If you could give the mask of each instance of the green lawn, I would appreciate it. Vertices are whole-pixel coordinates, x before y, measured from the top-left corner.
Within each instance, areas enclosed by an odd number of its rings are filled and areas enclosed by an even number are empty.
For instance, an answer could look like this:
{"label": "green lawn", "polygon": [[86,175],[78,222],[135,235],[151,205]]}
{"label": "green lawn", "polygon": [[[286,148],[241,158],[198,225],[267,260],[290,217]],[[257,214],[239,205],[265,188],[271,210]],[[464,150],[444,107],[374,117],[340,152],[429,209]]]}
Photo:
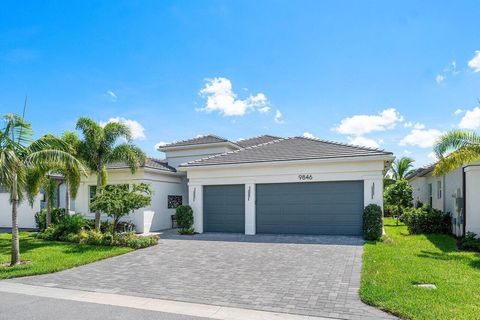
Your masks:
{"label": "green lawn", "polygon": [[[404,225],[396,226],[393,219],[385,219],[385,230],[392,243],[381,242],[365,244],[365,249],[360,294],[363,301],[407,319],[480,319],[480,254],[476,253],[457,251],[456,240],[448,235],[408,235],[407,229]],[[415,283],[433,283],[439,288],[435,290],[414,287]]]}
{"label": "green lawn", "polygon": [[34,233],[21,232],[20,241],[21,260],[28,260],[32,263],[11,267],[7,267],[1,266],[1,264],[10,261],[11,239],[11,234],[0,234],[0,278],[3,279],[55,272],[89,263],[106,258],[126,253],[134,249],[123,247],[111,247],[82,245],[74,243],[47,241],[36,239]]}

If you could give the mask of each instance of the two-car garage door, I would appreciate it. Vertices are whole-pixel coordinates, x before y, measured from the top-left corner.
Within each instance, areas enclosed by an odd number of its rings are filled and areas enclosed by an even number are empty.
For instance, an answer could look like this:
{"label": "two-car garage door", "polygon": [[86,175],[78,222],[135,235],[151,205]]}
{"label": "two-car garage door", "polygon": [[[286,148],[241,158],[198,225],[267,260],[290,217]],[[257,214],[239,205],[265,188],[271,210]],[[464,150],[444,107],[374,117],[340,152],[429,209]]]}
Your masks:
{"label": "two-car garage door", "polygon": [[[343,235],[362,235],[362,225],[363,199],[364,195],[363,181],[335,181],[327,182],[256,184],[256,232],[274,234],[320,234]],[[204,231],[227,232],[244,232],[245,218],[245,185],[225,185],[223,186],[204,186]]]}

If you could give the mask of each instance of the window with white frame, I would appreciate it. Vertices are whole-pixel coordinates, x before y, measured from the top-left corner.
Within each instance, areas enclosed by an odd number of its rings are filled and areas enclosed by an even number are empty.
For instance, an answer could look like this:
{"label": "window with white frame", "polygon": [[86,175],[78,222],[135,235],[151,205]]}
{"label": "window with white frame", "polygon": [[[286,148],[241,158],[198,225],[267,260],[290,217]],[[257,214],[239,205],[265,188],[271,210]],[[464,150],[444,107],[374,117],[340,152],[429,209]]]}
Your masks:
{"label": "window with white frame", "polygon": [[428,184],[429,201],[429,206],[432,207],[433,205],[433,186],[430,182],[430,184]]}
{"label": "window with white frame", "polygon": [[441,181],[437,181],[437,199],[441,199],[442,197],[442,183]]}

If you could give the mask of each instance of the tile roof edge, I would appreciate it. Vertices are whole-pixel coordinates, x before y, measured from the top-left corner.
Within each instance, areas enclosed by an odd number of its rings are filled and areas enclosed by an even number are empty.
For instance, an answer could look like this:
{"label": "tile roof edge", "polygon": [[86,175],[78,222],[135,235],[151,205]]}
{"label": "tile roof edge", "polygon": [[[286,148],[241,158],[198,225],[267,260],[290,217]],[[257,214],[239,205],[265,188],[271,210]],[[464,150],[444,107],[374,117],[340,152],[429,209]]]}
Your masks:
{"label": "tile roof edge", "polygon": [[375,151],[389,154],[393,154],[392,152],[386,151],[384,150],[386,149],[374,148],[346,143],[329,140],[322,139],[318,138],[311,138],[300,136],[295,136],[292,138],[300,138],[302,139],[316,141],[331,144],[344,146],[357,148],[370,151]]}

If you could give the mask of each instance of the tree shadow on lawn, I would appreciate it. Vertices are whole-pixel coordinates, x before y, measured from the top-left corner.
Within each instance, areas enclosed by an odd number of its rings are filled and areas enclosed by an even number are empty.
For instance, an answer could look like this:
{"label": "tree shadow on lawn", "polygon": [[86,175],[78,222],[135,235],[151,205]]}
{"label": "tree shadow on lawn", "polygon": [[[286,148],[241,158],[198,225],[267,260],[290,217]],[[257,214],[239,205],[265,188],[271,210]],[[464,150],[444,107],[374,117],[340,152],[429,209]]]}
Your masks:
{"label": "tree shadow on lawn", "polygon": [[480,253],[474,253],[471,255],[460,254],[464,252],[457,249],[456,239],[452,235],[439,234],[428,234],[424,236],[437,248],[442,252],[437,252],[422,250],[420,254],[418,254],[419,257],[439,260],[448,261],[464,261],[469,264],[472,268],[480,269]]}

